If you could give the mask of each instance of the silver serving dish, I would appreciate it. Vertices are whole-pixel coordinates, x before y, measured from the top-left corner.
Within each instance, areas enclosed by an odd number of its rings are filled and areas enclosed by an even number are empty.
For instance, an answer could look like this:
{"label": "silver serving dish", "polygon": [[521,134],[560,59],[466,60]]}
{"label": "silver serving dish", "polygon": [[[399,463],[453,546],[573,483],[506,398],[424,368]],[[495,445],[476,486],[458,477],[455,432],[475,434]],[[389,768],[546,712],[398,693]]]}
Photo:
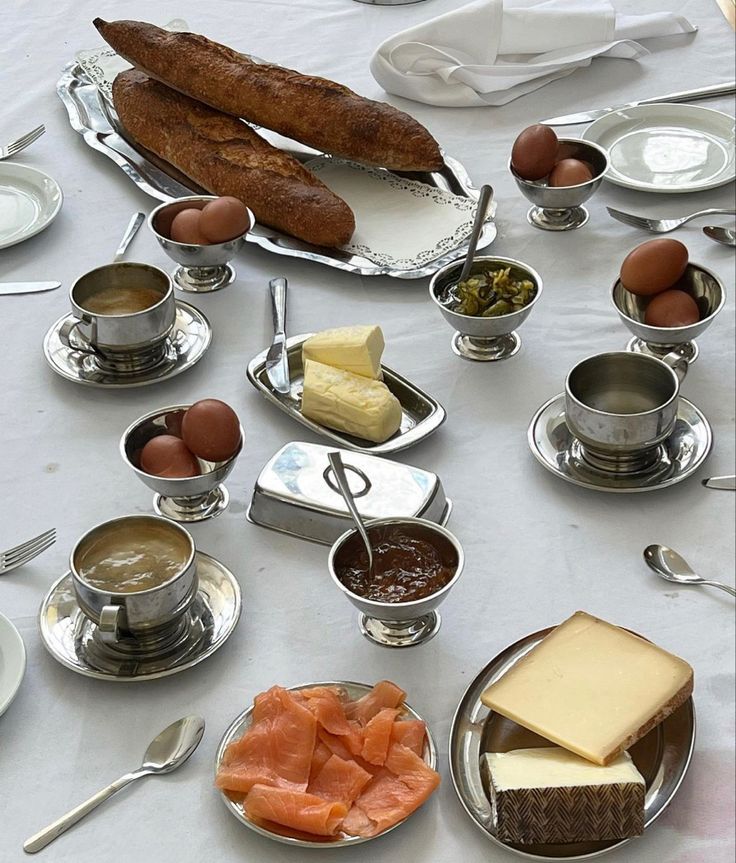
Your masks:
{"label": "silver serving dish", "polygon": [[[579,861],[593,858],[628,844],[630,839],[560,844],[510,845],[496,838],[491,806],[480,764],[481,755],[487,751],[506,751],[544,745],[543,739],[513,722],[489,710],[481,701],[481,694],[490,684],[499,678],[552,631],[551,627],[527,636],[502,651],[481,671],[465,692],[454,716],[450,732],[449,755],[450,771],[455,790],[463,807],[474,823],[490,841],[519,856],[538,861]],[[628,750],[646,782],[645,809],[645,832],[668,806],[679,788],[689,767],[695,743],[695,708],[691,697],[687,702]]]}
{"label": "silver serving dish", "polygon": [[302,343],[314,334],[308,333],[291,337],[286,341],[290,378],[290,391],[282,394],[275,390],[266,372],[267,350],[260,352],[248,365],[247,376],[252,385],[270,401],[294,419],[321,436],[331,439],[340,447],[354,451],[377,455],[384,455],[408,448],[436,431],[446,419],[446,413],[442,405],[387,366],[382,366],[383,380],[390,391],[397,397],[402,407],[402,419],[400,428],[395,435],[382,443],[375,443],[327,428],[302,415],[300,408],[303,382]]}
{"label": "silver serving dish", "polygon": [[69,571],[52,585],[41,605],[38,618],[42,644],[56,660],[71,670],[86,677],[115,682],[129,682],[166,677],[188,669],[208,658],[224,644],[233,631],[240,617],[242,605],[240,588],[237,580],[230,570],[213,557],[198,551],[196,555],[198,583],[197,595],[187,614],[180,639],[159,653],[143,653],[139,644],[120,644],[115,650],[101,643],[95,624],[83,614],[76,600]]}
{"label": "silver serving dish", "polygon": [[[351,517],[332,477],[327,455],[335,447],[303,442],[290,442],[284,446],[269,460],[257,479],[247,517],[252,523],[300,538],[331,545],[352,525]],[[434,473],[373,456],[356,453],[341,452],[342,457],[359,512],[367,520],[394,516],[422,518],[444,526],[448,523],[453,502],[446,497],[439,477]]]}
{"label": "silver serving dish", "polygon": [[683,397],[679,397],[677,417],[672,435],[660,445],[657,459],[644,470],[623,473],[593,467],[583,453],[580,442],[575,439],[567,425],[565,414],[565,394],[561,393],[548,401],[536,412],[528,428],[527,439],[532,453],[539,463],[554,475],[572,484],[597,491],[617,493],[632,493],[652,491],[668,487],[685,480],[701,467],[711,450],[713,441],[712,431],[707,419],[697,407]]}
{"label": "silver serving dish", "polygon": [[[226,807],[240,822],[261,835],[279,842],[294,846],[309,848],[333,848],[357,845],[383,836],[402,824],[415,813],[373,837],[347,836],[343,834],[331,839],[327,837],[302,838],[304,834],[297,836],[289,835],[288,828],[283,828],[283,833],[270,830],[251,821],[245,814],[241,803],[236,802],[222,792],[218,792]],[[218,747],[215,759],[215,774],[219,767],[228,744],[243,735],[250,725],[253,708],[252,704],[234,720],[226,731]],[[371,691],[372,687],[366,684],[347,681],[327,681],[310,683],[289,687],[288,690],[297,690],[319,686],[333,686],[342,688],[351,700],[356,700]],[[425,721],[426,731],[423,759],[430,768],[437,770],[437,749],[429,728]],[[423,720],[421,716],[408,705],[403,704],[402,718]]]}
{"label": "silver serving dish", "polygon": [[[129,143],[121,133],[121,127],[115,112],[77,62],[72,60],[65,68],[57,84],[57,93],[67,109],[72,128],[81,135],[89,146],[113,160],[142,191],[159,201],[167,202],[187,196],[209,193],[153,154]],[[314,261],[331,267],[365,276],[385,275],[400,279],[416,279],[431,275],[445,264],[463,255],[467,248],[467,240],[424,267],[404,270],[377,264],[364,257],[337,249],[326,249],[311,245],[270,228],[256,224],[248,234],[246,240],[276,254]],[[455,159],[445,156],[445,166],[438,172],[395,173],[476,201],[480,193],[472,184],[463,166]],[[259,133],[303,162],[324,154],[259,128]],[[491,221],[484,226],[479,242],[479,249],[490,243],[496,234],[495,225]]]}

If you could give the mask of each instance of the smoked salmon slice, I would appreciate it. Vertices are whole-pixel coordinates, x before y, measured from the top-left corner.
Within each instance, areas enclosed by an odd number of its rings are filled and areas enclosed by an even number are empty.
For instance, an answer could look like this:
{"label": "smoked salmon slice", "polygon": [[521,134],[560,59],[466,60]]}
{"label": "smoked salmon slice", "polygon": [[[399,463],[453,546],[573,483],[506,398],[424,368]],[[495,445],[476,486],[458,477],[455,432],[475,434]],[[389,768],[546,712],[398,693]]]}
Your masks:
{"label": "smoked salmon slice", "polygon": [[395,722],[392,727],[391,734],[391,743],[399,743],[407,747],[420,757],[423,755],[426,732],[426,728],[425,723],[421,720],[405,720]]}
{"label": "smoked salmon slice", "polygon": [[407,694],[393,683],[385,680],[375,684],[372,690],[360,699],[354,702],[349,702],[346,706],[345,711],[348,718],[357,720],[363,727],[383,708],[398,708],[403,704]]}
{"label": "smoked salmon slice", "polygon": [[383,765],[387,757],[392,734],[392,730],[399,712],[397,708],[382,708],[367,724],[365,728],[364,739],[361,756],[366,761],[375,765]]}
{"label": "smoked salmon slice", "polygon": [[354,761],[346,761],[333,754],[307,788],[308,792],[328,800],[340,801],[349,806],[359,795],[365,785],[373,778],[372,774],[363,769]]}
{"label": "smoked salmon slice", "polygon": [[362,730],[359,724],[348,720],[345,713],[344,705],[335,689],[327,687],[313,687],[308,689],[301,690],[299,694],[304,698],[304,704],[315,716],[319,724],[330,734],[344,738],[344,743],[352,754],[360,754],[363,743],[363,737]]}
{"label": "smoked salmon slice", "polygon": [[244,801],[244,812],[250,819],[257,821],[268,821],[304,832],[321,836],[334,836],[348,811],[347,805],[340,802],[330,801],[306,792],[260,784],[256,784],[251,789]]}

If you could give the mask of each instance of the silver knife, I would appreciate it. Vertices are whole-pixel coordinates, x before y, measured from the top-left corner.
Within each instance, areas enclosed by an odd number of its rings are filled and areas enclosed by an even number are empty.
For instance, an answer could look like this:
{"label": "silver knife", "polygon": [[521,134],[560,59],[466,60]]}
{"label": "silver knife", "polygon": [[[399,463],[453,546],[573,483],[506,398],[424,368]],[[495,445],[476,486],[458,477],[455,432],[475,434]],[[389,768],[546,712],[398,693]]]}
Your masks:
{"label": "silver knife", "polygon": [[641,100],[615,106],[541,120],[541,124],[553,126],[571,125],[591,122],[611,112],[641,105],[675,102],[682,102],[695,101],[706,98],[730,94],[736,92],[736,81],[732,81],[717,85],[712,85]]}
{"label": "silver knife", "polygon": [[283,278],[276,278],[269,281],[274,331],[274,337],[266,359],[266,372],[275,390],[280,393],[285,394],[290,393],[290,384],[288,358],[286,346],[286,314],[287,280]]}
{"label": "silver knife", "polygon": [[722,476],[718,477],[713,477],[702,480],[703,485],[708,488],[723,490],[736,490],[736,476]]}
{"label": "silver knife", "polygon": [[60,287],[61,283],[57,281],[45,281],[43,282],[0,282],[0,295],[22,294],[48,291],[56,289]]}

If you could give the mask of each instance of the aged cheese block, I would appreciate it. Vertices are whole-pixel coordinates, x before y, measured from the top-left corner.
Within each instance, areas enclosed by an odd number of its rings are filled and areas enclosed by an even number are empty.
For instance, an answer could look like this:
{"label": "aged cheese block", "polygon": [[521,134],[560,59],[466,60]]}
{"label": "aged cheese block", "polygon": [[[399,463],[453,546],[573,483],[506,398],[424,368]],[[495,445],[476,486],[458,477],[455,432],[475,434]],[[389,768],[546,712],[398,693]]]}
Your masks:
{"label": "aged cheese block", "polygon": [[642,834],[644,826],[645,782],[627,752],[621,753],[607,766],[596,765],[564,749],[556,747],[546,747],[485,754],[483,768],[486,773],[496,835],[501,841],[520,844],[541,843],[559,843],[628,838]]}
{"label": "aged cheese block", "polygon": [[481,695],[485,705],[551,741],[598,764],[607,764],[682,705],[692,693],[693,671],[688,663],[628,631],[579,611],[556,628]]}
{"label": "aged cheese block", "polygon": [[309,359],[363,376],[378,380],[381,376],[380,360],[385,346],[384,338],[380,327],[374,326],[351,326],[326,330],[315,334],[305,341],[302,347],[303,360]]}
{"label": "aged cheese block", "polygon": [[303,415],[330,428],[346,432],[351,435],[375,442],[383,442],[393,435],[400,427],[402,416],[401,404],[384,383],[308,359],[304,365],[304,381],[301,410]]}

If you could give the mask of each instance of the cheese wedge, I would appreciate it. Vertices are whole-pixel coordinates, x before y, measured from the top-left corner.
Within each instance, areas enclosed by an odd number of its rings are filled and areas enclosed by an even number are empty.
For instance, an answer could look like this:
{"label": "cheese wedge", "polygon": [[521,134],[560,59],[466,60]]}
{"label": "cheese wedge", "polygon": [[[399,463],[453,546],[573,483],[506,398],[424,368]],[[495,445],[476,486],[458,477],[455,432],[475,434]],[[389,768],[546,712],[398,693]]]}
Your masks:
{"label": "cheese wedge", "polygon": [[325,330],[312,336],[303,343],[302,350],[303,361],[312,360],[366,377],[376,379],[381,378],[381,368],[380,361],[385,346],[383,334],[379,326],[350,326]]}
{"label": "cheese wedge", "polygon": [[651,730],[686,701],[693,689],[693,672],[688,663],[630,632],[579,611],[556,628],[497,681],[484,691],[481,697],[485,705],[549,740],[597,764],[605,765]]}
{"label": "cheese wedge", "polygon": [[301,410],[303,415],[325,426],[377,443],[385,441],[399,429],[402,417],[401,404],[383,383],[311,360],[306,360],[304,367],[304,381]]}
{"label": "cheese wedge", "polygon": [[539,843],[560,843],[630,838],[642,834],[644,825],[645,782],[627,752],[620,753],[608,766],[596,765],[564,749],[556,747],[516,750],[504,753],[487,753],[483,756],[482,767],[486,774],[496,836],[502,841],[522,844]]}

